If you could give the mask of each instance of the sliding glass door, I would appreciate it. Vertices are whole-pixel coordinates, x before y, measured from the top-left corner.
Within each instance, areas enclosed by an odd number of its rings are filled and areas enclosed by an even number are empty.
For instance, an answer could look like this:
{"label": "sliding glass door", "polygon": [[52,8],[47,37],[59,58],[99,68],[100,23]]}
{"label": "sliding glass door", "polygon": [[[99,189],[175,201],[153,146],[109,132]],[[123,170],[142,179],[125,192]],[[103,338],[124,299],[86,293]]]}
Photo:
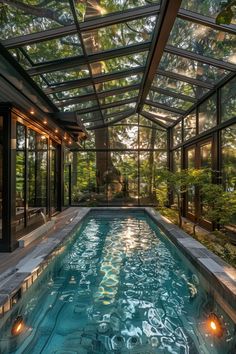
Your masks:
{"label": "sliding glass door", "polygon": [[[212,139],[208,139],[199,142],[186,148],[185,153],[185,167],[189,169],[194,168],[198,169],[203,168],[207,168],[212,169]],[[204,200],[200,198],[198,189],[194,185],[190,188],[189,188],[186,194],[185,209],[185,213],[187,217],[194,221],[198,218],[199,215],[204,215]]]}

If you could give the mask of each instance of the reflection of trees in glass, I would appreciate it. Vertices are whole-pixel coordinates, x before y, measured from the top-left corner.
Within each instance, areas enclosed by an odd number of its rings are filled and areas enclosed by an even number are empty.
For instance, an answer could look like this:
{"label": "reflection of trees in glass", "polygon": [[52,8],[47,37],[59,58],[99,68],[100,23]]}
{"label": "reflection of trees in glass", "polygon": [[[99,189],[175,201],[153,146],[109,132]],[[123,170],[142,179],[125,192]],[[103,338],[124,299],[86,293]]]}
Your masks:
{"label": "reflection of trees in glass", "polygon": [[173,128],[172,133],[173,131],[173,146],[176,146],[182,142],[182,121],[180,121],[180,122],[176,124]]}
{"label": "reflection of trees in glass", "polygon": [[235,140],[236,134],[236,126],[235,124],[223,130],[222,131],[221,136],[222,148],[222,170],[223,184],[225,188],[225,190],[231,192],[236,190],[236,138]]}
{"label": "reflection of trees in glass", "polygon": [[43,136],[29,128],[29,132],[28,136],[29,140],[28,157],[28,183],[29,187],[28,194],[28,201],[29,207],[41,207],[45,208],[46,213],[47,199],[47,158],[48,154],[47,145],[47,139]]}
{"label": "reflection of trees in glass", "polygon": [[[223,76],[229,72],[226,71],[204,63],[201,63],[195,60],[190,60],[190,59],[168,53],[164,53],[161,60],[160,67],[161,69],[171,71],[188,77],[193,78],[204,81],[209,81],[214,83],[225,77]],[[200,90],[200,92],[196,92],[196,97],[202,96],[202,88],[197,85],[197,91]]]}
{"label": "reflection of trees in glass", "polygon": [[17,123],[16,128],[16,179],[16,209],[20,208],[25,207],[25,149],[26,143],[25,126],[21,125],[22,124]]}
{"label": "reflection of trees in glass", "polygon": [[228,61],[235,62],[234,51],[234,35],[227,33],[229,32],[218,31],[206,26],[201,25],[177,18],[174,26],[170,35],[169,44],[194,52],[194,53],[203,55],[209,57],[221,58],[223,60]]}
{"label": "reflection of trees in glass", "polygon": [[73,152],[73,161],[77,161],[77,167],[73,162],[72,169],[72,203],[77,204],[91,199],[91,193],[95,193],[97,189],[96,182],[96,169],[95,152],[91,152],[87,151],[88,152]]}
{"label": "reflection of trees in glass", "polygon": [[183,134],[185,135],[183,137],[184,141],[185,141],[195,136],[196,134],[196,110],[194,110],[194,111],[184,118],[183,124],[184,124]]}
{"label": "reflection of trees in glass", "polygon": [[108,188],[108,199],[120,197],[129,198],[133,198],[133,202],[135,204],[134,199],[138,200],[138,152],[111,152],[112,160],[114,165],[120,173],[120,177],[118,181],[114,179],[109,181]]}
{"label": "reflection of trees in glass", "polygon": [[199,133],[200,133],[213,127],[216,126],[217,122],[217,115],[216,98],[216,94],[215,94],[212,96],[199,106]]}
{"label": "reflection of trees in glass", "polygon": [[236,116],[236,78],[233,78],[232,80],[228,82],[225,86],[222,87],[221,92],[221,121],[225,121]]}

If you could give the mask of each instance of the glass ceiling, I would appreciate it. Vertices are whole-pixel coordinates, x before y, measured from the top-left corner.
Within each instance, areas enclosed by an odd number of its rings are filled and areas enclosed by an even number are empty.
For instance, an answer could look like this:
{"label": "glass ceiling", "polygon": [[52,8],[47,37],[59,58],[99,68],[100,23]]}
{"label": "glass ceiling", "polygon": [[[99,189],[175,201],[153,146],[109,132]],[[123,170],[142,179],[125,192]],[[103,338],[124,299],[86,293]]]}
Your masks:
{"label": "glass ceiling", "polygon": [[2,0],[0,4],[0,41],[23,68],[55,106],[55,111],[62,111],[61,117],[68,112],[76,112],[85,126],[89,129],[117,123],[135,113],[140,113],[145,117],[160,124],[164,128],[172,125],[182,116],[191,110],[198,101],[212,90],[224,78],[236,70],[236,26],[234,21],[229,25],[217,25],[214,20],[221,8],[221,0],[177,0],[173,1],[137,0],[87,0],[83,1],[31,0],[6,1]]}

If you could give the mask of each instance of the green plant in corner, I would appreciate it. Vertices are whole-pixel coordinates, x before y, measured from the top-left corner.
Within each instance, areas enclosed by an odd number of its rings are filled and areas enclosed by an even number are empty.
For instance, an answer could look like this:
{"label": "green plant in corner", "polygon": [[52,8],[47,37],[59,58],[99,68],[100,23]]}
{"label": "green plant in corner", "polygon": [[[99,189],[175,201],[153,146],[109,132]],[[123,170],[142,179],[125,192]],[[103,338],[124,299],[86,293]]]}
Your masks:
{"label": "green plant in corner", "polygon": [[202,185],[200,189],[200,194],[203,200],[202,205],[203,209],[203,213],[204,218],[212,222],[216,225],[221,226],[221,227],[230,223],[232,217],[236,212],[236,192],[226,192],[222,185],[207,183],[209,184]]}
{"label": "green plant in corner", "polygon": [[182,209],[183,199],[184,195],[188,192],[188,189],[192,187],[200,186],[205,183],[209,180],[209,175],[210,171],[203,169],[187,169],[179,171],[175,172],[172,172],[168,170],[164,170],[159,172],[158,178],[160,183],[166,182],[168,187],[169,192],[172,192],[177,198],[178,223],[179,227],[182,228]]}

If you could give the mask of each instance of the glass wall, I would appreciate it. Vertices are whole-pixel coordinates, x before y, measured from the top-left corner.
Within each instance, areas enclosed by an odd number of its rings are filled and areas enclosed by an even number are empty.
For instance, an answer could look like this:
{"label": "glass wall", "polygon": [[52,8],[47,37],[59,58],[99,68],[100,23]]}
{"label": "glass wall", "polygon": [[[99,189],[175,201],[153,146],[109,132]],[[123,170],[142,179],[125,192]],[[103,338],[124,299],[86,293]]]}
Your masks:
{"label": "glass wall", "polygon": [[216,94],[215,94],[208,99],[201,105],[199,107],[199,133],[201,133],[217,125],[217,113],[216,109],[217,105],[216,104]]}
{"label": "glass wall", "polygon": [[183,137],[184,141],[188,140],[193,137],[196,136],[196,110],[193,111],[193,112],[189,114],[185,119],[184,117],[184,122]]}
{"label": "glass wall", "polygon": [[223,184],[225,188],[226,191],[231,192],[236,191],[236,124],[235,124],[228,127],[221,132],[221,136],[222,158],[222,176]]}
{"label": "glass wall", "polygon": [[26,233],[45,222],[46,222],[46,217],[49,213],[48,190],[48,140],[46,136],[22,124],[18,123],[16,125],[16,200],[15,223],[15,229],[17,237],[21,236],[22,234]]}
{"label": "glass wall", "polygon": [[167,166],[167,133],[165,129],[141,116],[135,115],[105,129],[92,132],[90,141],[85,143],[85,151],[77,152],[73,152],[72,165],[72,183],[71,187],[72,193],[72,203],[75,205],[149,205],[158,203],[158,185],[157,180],[158,170]]}
{"label": "glass wall", "polygon": [[234,117],[236,117],[236,76],[235,78],[228,82],[221,90],[221,121],[223,122]]}
{"label": "glass wall", "polygon": [[174,126],[173,131],[173,147],[174,147],[180,144],[181,142],[182,144],[182,121],[180,121],[180,122],[175,125],[177,126]]}
{"label": "glass wall", "polygon": [[[211,96],[207,98],[195,109],[185,117],[182,119],[183,123],[183,142],[187,142],[188,140],[193,138],[199,134],[206,132],[211,129],[217,126],[217,124],[223,123],[227,121],[236,117],[236,76],[230,80],[224,85],[220,88],[216,90]],[[172,128],[172,147],[175,148],[178,144],[182,143],[182,138],[181,121]],[[220,99],[219,105],[217,105],[217,97],[221,98]]]}
{"label": "glass wall", "polygon": [[47,193],[48,164],[48,140],[45,135],[42,135],[31,129],[29,129],[28,132],[28,209],[29,214],[39,214],[42,212],[45,216],[48,212]]}
{"label": "glass wall", "polygon": [[58,176],[59,171],[58,170],[58,146],[55,142],[51,141],[50,148],[50,211],[52,216],[58,209],[58,185],[59,181]]}
{"label": "glass wall", "polygon": [[2,239],[2,203],[3,181],[3,116],[0,116],[0,239]]}
{"label": "glass wall", "polygon": [[18,232],[26,227],[26,126],[19,124],[17,124],[16,129],[16,214],[15,218],[16,222],[16,232]]}

